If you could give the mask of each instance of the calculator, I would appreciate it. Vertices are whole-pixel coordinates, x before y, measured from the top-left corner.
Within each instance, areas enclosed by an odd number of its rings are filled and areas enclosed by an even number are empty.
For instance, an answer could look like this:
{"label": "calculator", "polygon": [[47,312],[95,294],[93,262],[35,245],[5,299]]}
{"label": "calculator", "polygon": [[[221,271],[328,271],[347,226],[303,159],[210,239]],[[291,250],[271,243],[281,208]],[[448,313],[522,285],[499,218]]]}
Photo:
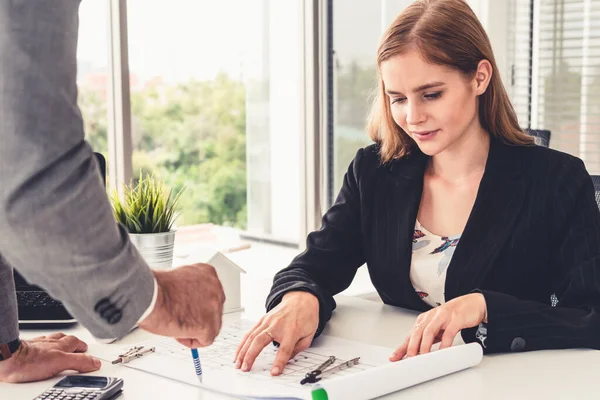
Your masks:
{"label": "calculator", "polygon": [[63,378],[52,387],[33,400],[105,400],[114,399],[119,396],[122,391],[123,385],[123,380],[118,378],[95,376],[75,375],[71,375]]}

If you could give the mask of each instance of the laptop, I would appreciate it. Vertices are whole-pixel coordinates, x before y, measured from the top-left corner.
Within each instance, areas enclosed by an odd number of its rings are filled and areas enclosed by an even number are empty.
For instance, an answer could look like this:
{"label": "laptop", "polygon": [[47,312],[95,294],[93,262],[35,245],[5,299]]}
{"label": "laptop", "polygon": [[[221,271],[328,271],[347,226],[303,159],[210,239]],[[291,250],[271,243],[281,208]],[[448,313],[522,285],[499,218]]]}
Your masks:
{"label": "laptop", "polygon": [[[14,269],[14,278],[16,286],[17,301],[18,305],[19,328],[60,328],[72,325],[78,321],[71,315],[60,301],[54,299],[40,287],[30,284]],[[98,153],[94,153],[99,165],[104,184],[106,185],[106,162],[103,156]]]}

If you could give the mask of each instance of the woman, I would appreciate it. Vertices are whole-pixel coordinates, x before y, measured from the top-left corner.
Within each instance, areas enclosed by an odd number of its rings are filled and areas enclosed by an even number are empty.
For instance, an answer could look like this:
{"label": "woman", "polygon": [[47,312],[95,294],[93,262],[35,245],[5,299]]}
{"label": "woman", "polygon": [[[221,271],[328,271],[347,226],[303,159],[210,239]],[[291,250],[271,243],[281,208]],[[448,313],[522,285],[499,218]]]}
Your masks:
{"label": "woman", "polygon": [[440,348],[449,347],[459,332],[465,342],[480,341],[486,353],[581,347],[600,349],[600,215],[594,197],[594,188],[582,161],[572,156],[535,145],[532,138],[522,132],[500,78],[487,35],[469,6],[462,0],[418,0],[399,15],[385,34],[378,49],[379,93],[370,118],[369,133],[376,144],[360,150],[350,166],[335,205],[325,214],[321,229],[308,235],[307,250],[276,275],[267,303],[268,314],[244,337],[236,356],[237,366],[249,371],[256,356],[271,340],[281,343],[271,374],[278,375],[292,355],[307,348],[321,331],[336,305],[332,296],[349,287],[358,267],[366,262],[374,286],[385,303],[422,312],[412,330],[389,359],[393,361],[429,352],[433,343],[441,342]]}

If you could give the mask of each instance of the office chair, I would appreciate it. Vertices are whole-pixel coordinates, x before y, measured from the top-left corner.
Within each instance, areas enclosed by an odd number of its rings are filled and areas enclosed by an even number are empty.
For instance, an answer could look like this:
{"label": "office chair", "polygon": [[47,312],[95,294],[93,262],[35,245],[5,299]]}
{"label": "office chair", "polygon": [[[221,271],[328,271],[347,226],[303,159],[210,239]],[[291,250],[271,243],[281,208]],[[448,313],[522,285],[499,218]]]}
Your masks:
{"label": "office chair", "polygon": [[595,198],[599,208],[600,210],[600,175],[591,175],[592,180],[595,191]]}
{"label": "office chair", "polygon": [[106,168],[107,168],[106,164],[106,160],[102,154],[97,152],[94,153],[94,154],[98,164],[105,187],[106,185]]}
{"label": "office chair", "polygon": [[551,131],[547,130],[527,129],[525,129],[525,132],[529,134],[535,138],[536,140],[536,144],[546,147],[548,147],[550,141]]}

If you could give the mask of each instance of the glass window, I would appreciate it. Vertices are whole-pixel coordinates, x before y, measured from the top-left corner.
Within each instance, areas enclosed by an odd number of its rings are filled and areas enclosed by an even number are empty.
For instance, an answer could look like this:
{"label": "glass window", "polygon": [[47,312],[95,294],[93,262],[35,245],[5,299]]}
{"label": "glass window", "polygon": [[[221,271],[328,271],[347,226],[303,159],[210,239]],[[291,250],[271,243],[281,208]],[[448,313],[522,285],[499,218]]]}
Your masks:
{"label": "glass window", "polygon": [[283,241],[297,242],[299,230],[299,182],[298,157],[300,101],[300,23],[300,1],[234,0],[192,2],[188,0],[127,0],[134,178],[142,171],[154,173],[175,191],[187,188],[180,201],[178,241],[185,241],[187,237],[202,241],[203,233],[213,235],[215,227],[227,227],[220,231],[232,231]]}
{"label": "glass window", "polygon": [[365,127],[377,83],[376,60],[377,47],[382,33],[399,13],[410,4],[412,0],[364,0],[353,2],[353,7],[348,7],[341,1],[333,1],[333,13],[332,17],[333,29],[333,117],[334,121],[333,138],[333,196],[336,196],[341,187],[343,179],[349,164],[354,157],[358,149],[372,143],[367,134]]}
{"label": "glass window", "polygon": [[539,24],[537,29],[538,43],[538,53],[534,60],[534,74],[538,75],[533,100],[536,112],[532,118],[537,119],[537,125],[551,131],[550,147],[582,157],[590,174],[600,174],[600,137],[597,130],[600,126],[600,26],[598,18],[600,14],[600,0],[577,0],[568,2],[555,0],[538,0],[534,5],[539,8]]}
{"label": "glass window", "polygon": [[107,96],[109,80],[108,55],[108,1],[85,1],[81,3],[79,14],[79,33],[77,55],[78,72],[77,76],[78,92],[78,104],[82,113],[86,138],[94,151],[102,153],[108,159],[107,130],[108,125],[107,116]]}
{"label": "glass window", "polygon": [[[531,9],[531,0],[507,0],[508,17],[507,32],[506,36],[507,48],[507,55],[509,67],[509,78],[504,83],[518,118],[521,128],[543,128],[531,125],[531,84],[532,74],[531,61],[532,43],[531,20],[532,16]],[[496,55],[497,61],[500,55]]]}
{"label": "glass window", "polygon": [[549,143],[550,147],[581,157],[591,174],[600,174],[600,142],[596,130],[600,125],[600,82],[598,78],[600,69],[600,26],[596,19],[600,14],[600,0],[575,0],[567,2],[560,0],[509,0],[509,32],[508,36],[509,60],[511,65],[509,91],[522,127],[550,130],[551,134]]}

